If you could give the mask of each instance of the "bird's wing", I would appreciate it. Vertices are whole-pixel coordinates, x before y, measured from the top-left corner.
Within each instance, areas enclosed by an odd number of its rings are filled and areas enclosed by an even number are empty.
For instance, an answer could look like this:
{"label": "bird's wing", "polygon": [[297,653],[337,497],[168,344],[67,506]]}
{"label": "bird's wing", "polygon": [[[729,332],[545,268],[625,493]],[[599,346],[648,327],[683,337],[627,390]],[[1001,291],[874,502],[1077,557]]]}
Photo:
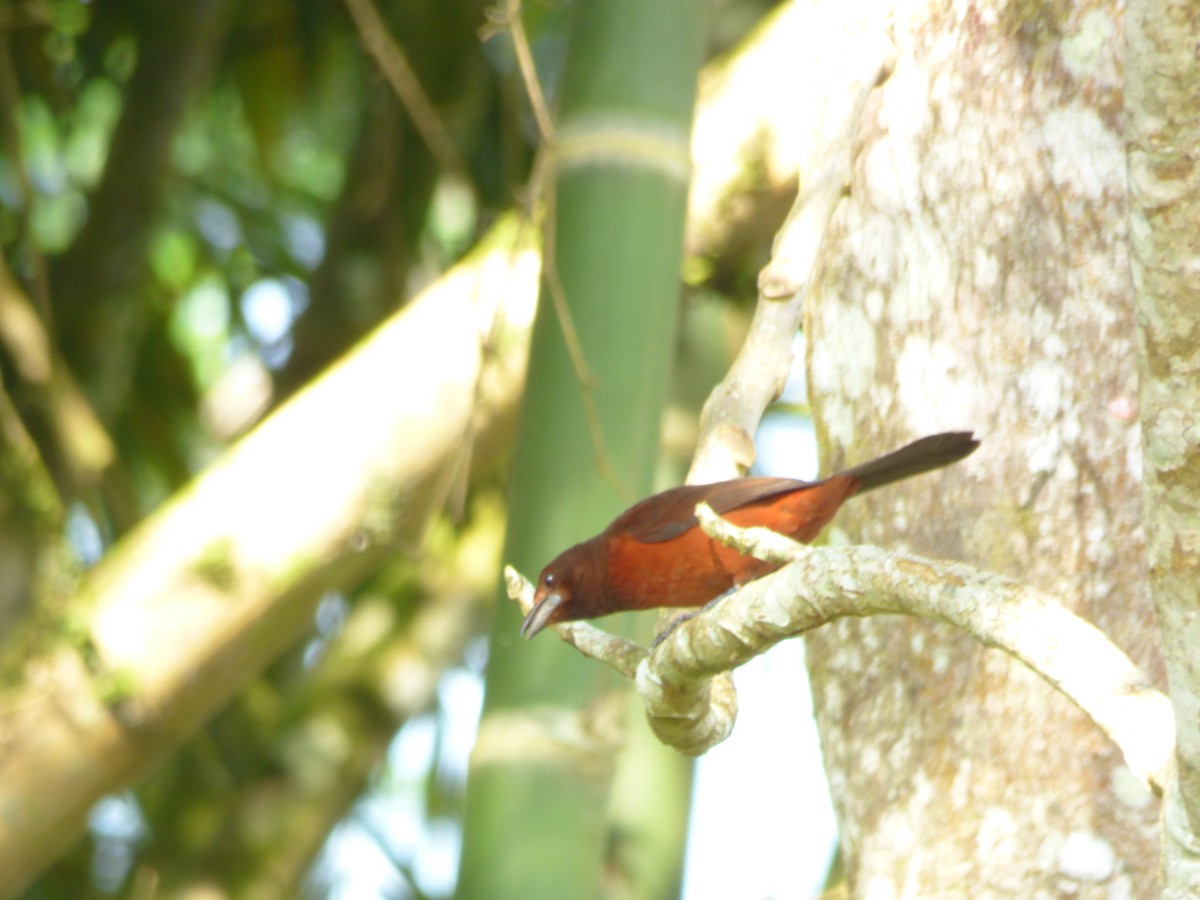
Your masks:
{"label": "bird's wing", "polygon": [[816,484],[791,479],[764,477],[738,479],[706,485],[691,485],[670,489],[640,502],[621,515],[607,530],[613,534],[622,534],[642,543],[664,542],[680,536],[689,529],[698,525],[694,507],[702,501],[707,502],[714,512],[721,514],[780,494],[814,486]]}

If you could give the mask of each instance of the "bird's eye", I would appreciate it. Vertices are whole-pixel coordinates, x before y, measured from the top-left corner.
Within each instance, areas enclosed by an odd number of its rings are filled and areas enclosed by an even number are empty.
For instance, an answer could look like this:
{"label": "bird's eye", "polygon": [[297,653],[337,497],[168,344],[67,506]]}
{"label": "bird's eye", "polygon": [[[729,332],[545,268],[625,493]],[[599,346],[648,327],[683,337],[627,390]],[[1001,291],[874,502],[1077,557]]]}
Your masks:
{"label": "bird's eye", "polygon": [[543,576],[542,581],[543,585],[547,587],[552,587],[555,583],[555,577],[552,573],[548,573]]}

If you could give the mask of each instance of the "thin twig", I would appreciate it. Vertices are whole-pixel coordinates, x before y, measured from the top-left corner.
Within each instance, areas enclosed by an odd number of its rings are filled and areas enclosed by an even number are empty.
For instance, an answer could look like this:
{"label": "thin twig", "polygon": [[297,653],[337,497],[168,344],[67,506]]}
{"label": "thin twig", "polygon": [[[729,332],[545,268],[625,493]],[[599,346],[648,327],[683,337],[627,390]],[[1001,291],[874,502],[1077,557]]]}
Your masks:
{"label": "thin twig", "polygon": [[548,144],[552,142],[554,130],[537,74],[527,35],[520,12],[521,0],[507,0],[506,4],[503,24],[509,31],[512,37],[514,49],[524,85],[534,114],[543,143]]}
{"label": "thin twig", "polygon": [[597,469],[610,484],[623,502],[632,503],[634,498],[619,477],[607,452],[602,426],[594,395],[597,383],[588,366],[559,275],[555,260],[555,242],[553,222],[555,212],[554,193],[551,189],[546,195],[546,221],[543,228],[543,282],[551,299],[579,385],[584,414],[595,453]]}
{"label": "thin twig", "polygon": [[[537,290],[538,263],[525,264],[524,256],[537,257],[534,241],[527,230],[526,219],[515,215],[515,224],[510,233],[505,230],[504,247],[497,246],[492,252],[505,259],[503,280],[507,287],[495,291],[495,301],[489,305],[480,304],[479,336],[479,364],[476,369],[471,406],[475,412],[463,422],[463,434],[460,449],[448,460],[445,472],[436,484],[433,493],[435,507],[445,507],[454,521],[460,520],[465,510],[472,464],[481,426],[489,417],[486,407],[495,399],[489,397],[489,386],[494,383],[494,371],[502,361],[500,346],[511,326],[511,312],[509,301],[515,297],[531,295]],[[474,275],[478,285],[476,293],[481,299],[485,296],[482,286],[485,279],[499,280],[501,276],[484,266]],[[527,285],[523,279],[532,267],[532,277]]]}
{"label": "thin twig", "polygon": [[542,231],[542,278],[556,315],[581,392],[581,402],[592,445],[595,452],[597,469],[623,502],[630,503],[635,498],[619,476],[608,453],[594,393],[597,382],[588,365],[557,268],[555,258],[556,195],[553,186],[553,151],[554,131],[540,87],[521,19],[519,0],[507,0],[503,18],[496,21],[496,27],[507,27],[512,35],[518,58],[523,85],[537,118],[542,141],[535,159],[531,176],[530,198],[544,198],[544,211]]}
{"label": "thin twig", "polygon": [[438,165],[445,173],[463,178],[465,171],[459,152],[450,138],[434,106],[422,88],[402,49],[390,35],[382,19],[370,0],[345,0],[346,5],[362,36],[365,48],[376,61],[412,120],[418,132]]}

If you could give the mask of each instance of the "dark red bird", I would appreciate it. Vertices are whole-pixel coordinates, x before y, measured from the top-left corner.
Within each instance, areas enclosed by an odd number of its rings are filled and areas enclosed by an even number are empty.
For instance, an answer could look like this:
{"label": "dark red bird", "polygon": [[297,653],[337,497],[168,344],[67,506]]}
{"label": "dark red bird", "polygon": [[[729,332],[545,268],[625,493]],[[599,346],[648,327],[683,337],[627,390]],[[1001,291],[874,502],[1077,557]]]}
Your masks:
{"label": "dark red bird", "polygon": [[722,545],[700,530],[694,507],[702,500],[731,523],[743,527],[764,526],[802,542],[811,542],[849,496],[954,463],[972,453],[980,443],[968,432],[951,432],[923,438],[889,454],[817,482],[767,477],[743,478],[711,484],[677,487],[649,497],[625,511],[598,535],[563,552],[541,571],[532,607],[520,630],[527,640],[550,624],[602,616],[618,611],[699,606],[778,567]]}

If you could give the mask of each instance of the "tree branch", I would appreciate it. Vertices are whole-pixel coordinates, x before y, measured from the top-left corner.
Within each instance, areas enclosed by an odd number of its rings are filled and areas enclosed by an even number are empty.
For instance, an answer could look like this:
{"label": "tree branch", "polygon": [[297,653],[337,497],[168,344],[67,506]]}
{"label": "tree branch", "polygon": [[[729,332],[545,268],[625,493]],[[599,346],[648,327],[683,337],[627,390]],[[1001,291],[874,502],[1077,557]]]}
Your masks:
{"label": "tree branch", "polygon": [[[245,683],[310,628],[317,601],[329,587],[351,587],[398,547],[417,540],[436,505],[448,461],[457,460],[466,433],[490,444],[496,431],[511,426],[521,379],[538,264],[533,250],[512,245],[517,229],[509,219],[472,255],[279,410],[122,541],[87,574],[57,645],[28,665],[25,681],[0,700],[0,807],[9,812],[0,822],[0,897],[18,892],[35,872],[78,836],[95,799],[140,775],[156,758],[195,731]],[[481,333],[491,330],[499,310],[507,323],[494,354],[481,353]]]}
{"label": "tree branch", "polygon": [[27,405],[38,409],[37,421],[45,425],[50,449],[58,465],[51,467],[67,478],[74,489],[93,485],[114,461],[116,452],[111,439],[83,394],[78,388],[71,373],[53,346],[42,319],[11,274],[4,260],[0,257],[0,349],[11,362],[21,384]]}
{"label": "tree branch", "polygon": [[[834,21],[821,21],[817,13],[800,15],[803,26],[793,34],[819,44],[789,45],[790,57],[809,60],[814,70],[792,84],[816,80],[827,87],[806,98],[803,111],[791,110],[795,120],[813,123],[808,131],[791,139],[801,147],[796,157],[804,185],[773,247],[771,261],[759,276],[760,295],[748,335],[726,378],[711,392],[702,412],[699,443],[687,481],[695,485],[741,476],[754,461],[753,438],[764,409],[780,395],[792,363],[792,345],[803,316],[806,296],[826,231],[850,178],[853,161],[852,146],[867,95],[890,70],[894,49],[883,22],[864,6],[854,15],[837,15]],[[722,195],[709,172],[700,164],[691,202],[701,208],[715,204]],[[693,148],[698,160],[707,159],[713,151],[701,146],[702,128],[707,136],[722,123],[699,117]]]}
{"label": "tree branch", "polygon": [[[1144,784],[1161,793],[1173,775],[1174,716],[1169,702],[1101,631],[1064,608],[1055,600],[1016,581],[963,564],[883,551],[876,547],[809,548],[765,529],[740,529],[717,517],[703,503],[696,511],[707,534],[760,558],[791,561],[784,568],[751,584],[674,627],[637,665],[636,681],[653,728],[663,741],[689,755],[700,755],[730,734],[737,709],[730,682],[721,676],[784,640],[843,617],[892,614],[911,615],[952,624],[985,645],[1013,655],[1082,709],[1121,749],[1130,768]],[[624,672],[626,665],[604,657],[604,643],[589,632],[584,652]],[[556,628],[578,635],[579,623]]]}

